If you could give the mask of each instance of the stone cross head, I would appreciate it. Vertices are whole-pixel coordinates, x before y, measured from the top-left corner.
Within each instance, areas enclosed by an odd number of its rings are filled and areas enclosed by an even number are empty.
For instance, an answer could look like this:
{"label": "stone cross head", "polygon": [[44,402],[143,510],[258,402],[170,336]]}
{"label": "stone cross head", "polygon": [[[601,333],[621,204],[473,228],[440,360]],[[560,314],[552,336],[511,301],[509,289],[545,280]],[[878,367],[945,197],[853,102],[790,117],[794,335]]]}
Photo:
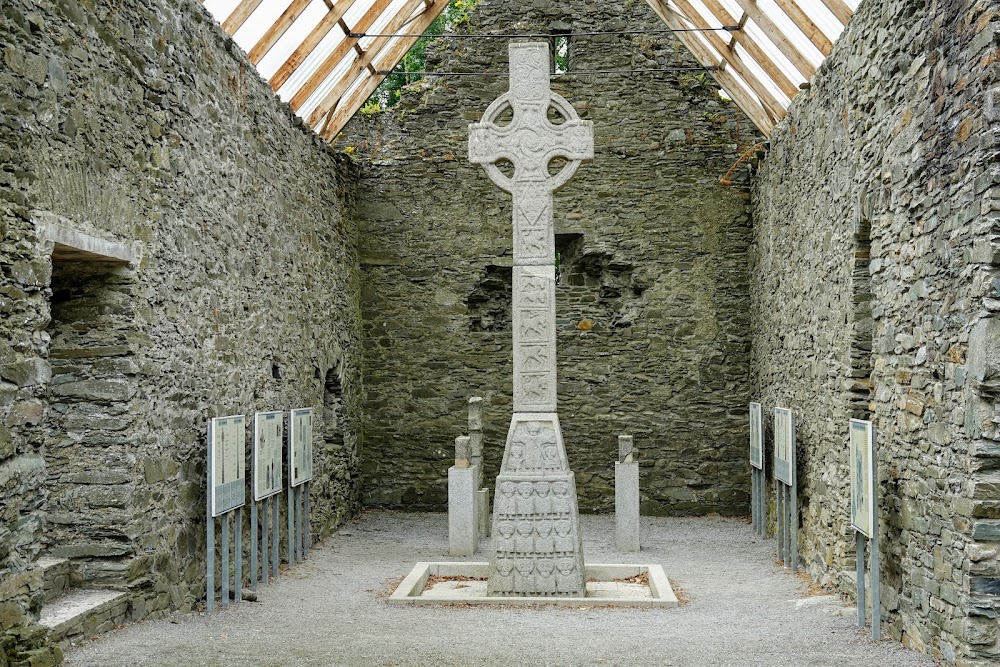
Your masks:
{"label": "stone cross head", "polygon": [[[551,192],[565,184],[573,175],[583,160],[594,159],[593,122],[580,120],[572,106],[562,97],[551,91],[549,77],[549,47],[546,42],[509,43],[510,75],[509,92],[499,97],[489,106],[480,122],[470,125],[469,148],[469,162],[483,165],[492,181],[512,194],[518,185],[529,185]],[[568,161],[554,177],[549,172],[549,162],[560,157]],[[496,164],[501,160],[508,160],[514,165],[514,175],[509,179]],[[551,106],[565,121],[558,124],[551,122],[547,117]],[[502,126],[498,122],[508,109],[513,112],[510,123]]]}

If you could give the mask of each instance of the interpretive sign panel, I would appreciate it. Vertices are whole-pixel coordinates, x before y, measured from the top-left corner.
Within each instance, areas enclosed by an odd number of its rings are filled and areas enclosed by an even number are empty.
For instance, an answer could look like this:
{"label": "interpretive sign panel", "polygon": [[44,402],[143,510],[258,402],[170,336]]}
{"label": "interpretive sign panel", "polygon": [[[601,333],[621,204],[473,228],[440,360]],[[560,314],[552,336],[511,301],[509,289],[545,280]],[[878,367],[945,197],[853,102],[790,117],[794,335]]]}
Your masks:
{"label": "interpretive sign panel", "polygon": [[283,490],[282,465],[283,425],[284,412],[260,412],[254,415],[254,423],[253,460],[254,464],[253,477],[254,500],[258,501],[271,496]]}
{"label": "interpretive sign panel", "polygon": [[774,477],[789,486],[793,485],[795,465],[795,453],[794,420],[792,410],[784,408],[775,408],[774,417]]}
{"label": "interpretive sign panel", "polygon": [[762,448],[763,444],[762,421],[762,407],[760,403],[750,402],[750,462],[752,466],[759,469],[763,467],[763,455]]}
{"label": "interpretive sign panel", "polygon": [[304,408],[291,411],[289,440],[290,444],[290,486],[297,486],[311,479],[313,470],[312,463],[313,413],[312,408]]}
{"label": "interpretive sign panel", "polygon": [[851,525],[857,531],[870,538],[874,520],[874,476],[873,472],[874,452],[874,428],[872,422],[863,420],[850,419],[850,445]]}
{"label": "interpretive sign panel", "polygon": [[211,494],[212,516],[217,516],[245,504],[245,450],[246,438],[245,417],[241,415],[231,416],[211,419],[208,426],[209,462],[212,467],[210,477],[212,481],[210,490]]}

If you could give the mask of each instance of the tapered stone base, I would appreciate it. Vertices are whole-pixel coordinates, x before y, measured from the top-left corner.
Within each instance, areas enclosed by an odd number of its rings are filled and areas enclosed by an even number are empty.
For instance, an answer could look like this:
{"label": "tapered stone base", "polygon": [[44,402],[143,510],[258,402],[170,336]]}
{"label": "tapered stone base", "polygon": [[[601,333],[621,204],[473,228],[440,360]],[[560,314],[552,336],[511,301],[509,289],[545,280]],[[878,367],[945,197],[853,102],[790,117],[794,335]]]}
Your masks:
{"label": "tapered stone base", "polygon": [[574,476],[569,468],[557,415],[553,413],[515,413],[512,420],[500,473],[496,481],[492,534],[494,546],[487,589],[487,596],[584,596],[586,592],[583,553]]}

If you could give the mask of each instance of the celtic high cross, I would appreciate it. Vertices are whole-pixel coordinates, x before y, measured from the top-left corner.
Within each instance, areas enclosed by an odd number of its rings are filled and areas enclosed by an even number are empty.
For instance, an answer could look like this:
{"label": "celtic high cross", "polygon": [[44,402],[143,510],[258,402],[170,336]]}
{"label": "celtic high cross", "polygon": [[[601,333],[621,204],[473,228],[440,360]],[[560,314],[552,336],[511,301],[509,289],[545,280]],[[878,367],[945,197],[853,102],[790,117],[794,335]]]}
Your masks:
{"label": "celtic high cross", "polygon": [[[492,181],[513,195],[513,320],[514,410],[495,493],[493,527],[494,548],[487,594],[492,595],[544,596],[583,596],[586,589],[574,475],[569,467],[557,414],[555,299],[555,253],[552,193],[572,177],[582,160],[593,159],[593,123],[580,120],[571,105],[549,87],[549,52],[547,43],[510,43],[510,90],[489,105],[481,122],[470,126],[469,160],[484,167]],[[557,175],[550,175],[549,164],[558,157],[567,161]],[[496,163],[504,159],[514,164],[513,176],[507,177]],[[548,120],[550,106],[565,120],[559,125]],[[508,110],[513,114],[508,125],[497,124]]]}

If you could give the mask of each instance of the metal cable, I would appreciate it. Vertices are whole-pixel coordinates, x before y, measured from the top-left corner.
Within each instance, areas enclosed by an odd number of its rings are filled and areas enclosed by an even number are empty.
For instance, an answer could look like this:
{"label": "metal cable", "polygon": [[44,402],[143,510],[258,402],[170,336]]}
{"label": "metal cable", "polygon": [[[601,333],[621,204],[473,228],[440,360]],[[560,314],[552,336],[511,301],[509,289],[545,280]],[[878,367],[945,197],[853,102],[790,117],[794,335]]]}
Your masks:
{"label": "metal cable", "polygon": [[381,33],[349,32],[346,36],[356,39],[368,37],[383,37],[418,38],[422,37],[454,39],[464,38],[479,39],[541,38],[589,36],[623,35],[664,34],[679,32],[703,32],[718,31],[735,32],[743,29],[738,25],[713,28],[690,28],[638,30],[588,31],[566,33],[525,33],[503,34],[479,34],[445,33],[434,35],[428,35],[413,33]]}
{"label": "metal cable", "polygon": [[[552,77],[584,75],[623,75],[637,73],[657,73],[717,71],[719,68],[715,66],[699,67],[655,68],[597,70],[580,70],[550,73]],[[408,76],[472,76],[495,77],[509,77],[510,71],[489,72],[427,71],[416,71],[376,70],[374,74],[386,76],[393,74]]]}

